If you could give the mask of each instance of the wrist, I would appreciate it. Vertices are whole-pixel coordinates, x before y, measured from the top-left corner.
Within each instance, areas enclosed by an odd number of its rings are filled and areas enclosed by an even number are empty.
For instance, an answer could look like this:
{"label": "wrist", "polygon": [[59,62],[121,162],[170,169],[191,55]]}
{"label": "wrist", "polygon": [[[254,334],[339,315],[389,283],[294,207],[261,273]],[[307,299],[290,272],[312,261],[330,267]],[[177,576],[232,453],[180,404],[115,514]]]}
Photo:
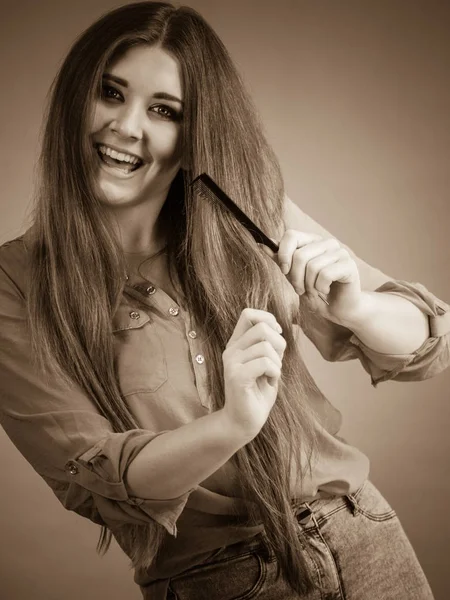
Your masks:
{"label": "wrist", "polygon": [[377,296],[377,292],[361,291],[358,303],[339,320],[339,324],[355,333],[374,316],[376,312]]}
{"label": "wrist", "polygon": [[258,434],[260,430],[255,428],[254,426],[246,423],[238,423],[225,405],[223,408],[218,410],[216,413],[221,422],[221,426],[226,433],[227,437],[232,443],[236,444],[237,449],[238,449],[250,442]]}

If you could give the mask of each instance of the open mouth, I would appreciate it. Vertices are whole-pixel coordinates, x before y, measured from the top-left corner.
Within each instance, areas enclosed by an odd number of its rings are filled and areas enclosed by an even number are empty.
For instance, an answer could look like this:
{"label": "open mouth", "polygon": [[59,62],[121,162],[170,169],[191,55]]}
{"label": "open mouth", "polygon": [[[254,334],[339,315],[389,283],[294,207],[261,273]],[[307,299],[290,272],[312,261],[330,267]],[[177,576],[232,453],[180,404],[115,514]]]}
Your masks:
{"label": "open mouth", "polygon": [[96,144],[95,147],[102,162],[108,166],[117,169],[123,173],[128,174],[137,170],[144,164],[143,160],[138,157],[137,156],[117,151],[109,147],[102,144]]}

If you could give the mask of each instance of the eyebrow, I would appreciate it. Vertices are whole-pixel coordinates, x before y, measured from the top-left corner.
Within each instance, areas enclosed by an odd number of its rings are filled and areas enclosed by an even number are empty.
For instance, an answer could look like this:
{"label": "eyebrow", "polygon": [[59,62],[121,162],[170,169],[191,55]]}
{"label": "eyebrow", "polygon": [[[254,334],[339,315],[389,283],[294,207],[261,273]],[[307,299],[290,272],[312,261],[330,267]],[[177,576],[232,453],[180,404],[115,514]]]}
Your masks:
{"label": "eyebrow", "polygon": [[[159,99],[163,99],[176,102],[183,106],[183,101],[177,97],[173,95],[166,92],[157,92],[153,94],[153,98]],[[121,78],[111,74],[107,73],[103,74],[103,79],[111,80],[124,87],[128,89],[128,82]]]}

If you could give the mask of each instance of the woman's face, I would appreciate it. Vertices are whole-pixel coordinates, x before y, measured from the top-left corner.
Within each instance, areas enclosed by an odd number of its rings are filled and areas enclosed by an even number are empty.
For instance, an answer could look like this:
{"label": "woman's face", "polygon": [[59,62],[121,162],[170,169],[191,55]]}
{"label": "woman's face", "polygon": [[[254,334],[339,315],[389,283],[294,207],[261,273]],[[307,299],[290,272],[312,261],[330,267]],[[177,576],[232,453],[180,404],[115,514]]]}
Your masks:
{"label": "woman's face", "polygon": [[137,204],[166,193],[180,166],[179,142],[182,116],[182,91],[178,63],[170,54],[157,47],[141,45],[131,48],[120,58],[109,66],[103,76],[101,96],[96,99],[90,135],[97,152],[97,174],[96,185],[108,204],[124,206]]}

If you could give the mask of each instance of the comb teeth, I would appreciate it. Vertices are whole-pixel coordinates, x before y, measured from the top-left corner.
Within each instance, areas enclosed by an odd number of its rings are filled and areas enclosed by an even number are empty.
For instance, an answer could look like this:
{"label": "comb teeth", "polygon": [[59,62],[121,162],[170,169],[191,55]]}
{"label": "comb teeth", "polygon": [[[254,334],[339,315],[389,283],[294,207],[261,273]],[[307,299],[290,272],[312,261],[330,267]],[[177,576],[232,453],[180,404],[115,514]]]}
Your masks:
{"label": "comb teeth", "polygon": [[[203,181],[199,180],[198,179],[192,187],[194,193],[198,196],[204,200],[209,201],[213,208],[217,210],[219,208],[220,202],[216,195],[207,187]],[[225,206],[225,212],[229,213],[231,212],[229,208]]]}
{"label": "comb teeth", "polygon": [[209,189],[204,183],[202,180],[196,179],[191,185],[192,188],[194,193],[200,196],[201,198],[209,200],[216,200],[215,196],[213,195]]}

